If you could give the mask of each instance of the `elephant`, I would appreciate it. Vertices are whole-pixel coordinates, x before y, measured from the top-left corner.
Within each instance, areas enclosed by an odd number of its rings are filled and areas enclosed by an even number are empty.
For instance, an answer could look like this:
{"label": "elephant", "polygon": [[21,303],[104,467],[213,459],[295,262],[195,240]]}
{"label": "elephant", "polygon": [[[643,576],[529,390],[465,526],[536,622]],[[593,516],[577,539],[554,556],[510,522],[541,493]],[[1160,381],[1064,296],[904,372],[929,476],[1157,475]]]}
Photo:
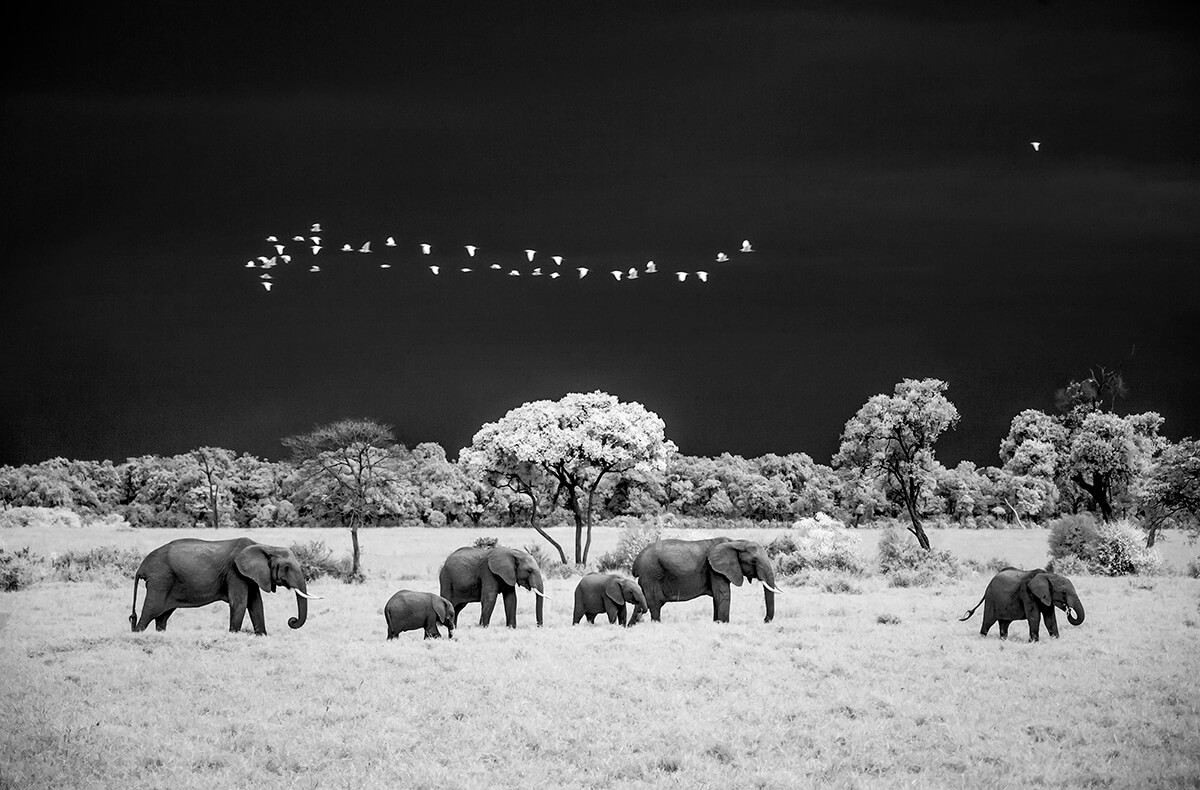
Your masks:
{"label": "elephant", "polygon": [[752,541],[716,537],[710,539],[693,541],[673,539],[659,540],[644,547],[634,560],[633,573],[642,588],[653,621],[660,621],[662,605],[670,601],[687,601],[703,595],[713,596],[713,618],[715,622],[729,622],[730,584],[741,586],[743,579],[762,580],[766,611],[765,622],[771,622],[774,616],[774,595],[783,592],[776,587],[773,567],[763,547]]}
{"label": "elephant", "polygon": [[[302,627],[307,620],[307,600],[321,598],[307,593],[305,579],[298,560],[289,549],[257,543],[248,538],[213,541],[186,538],[172,541],[151,551],[143,560],[135,574],[133,606],[129,620],[133,632],[141,632],[154,620],[157,631],[164,631],[169,619],[177,608],[201,607],[218,601],[226,601],[230,607],[229,631],[240,631],[245,615],[249,612],[255,635],[266,635],[261,591],[275,592],[278,584],[291,589],[296,595],[298,616],[289,619],[288,624],[293,630]],[[139,580],[145,580],[146,593],[140,620],[137,615],[136,603]]]}
{"label": "elephant", "polygon": [[[590,573],[580,580],[575,591],[575,603],[573,624],[578,624],[585,616],[589,623],[594,623],[596,615],[606,612],[610,623],[619,623],[622,627],[635,625],[648,608],[647,601],[638,583],[632,579],[621,575],[598,573]],[[634,604],[633,616],[627,621],[627,603]]]}
{"label": "elephant", "polygon": [[453,603],[455,627],[459,613],[468,603],[481,602],[480,626],[488,627],[498,594],[503,596],[506,624],[510,628],[516,628],[516,589],[518,585],[530,590],[536,595],[535,614],[538,627],[543,626],[543,601],[549,597],[545,595],[542,573],[535,559],[528,552],[500,545],[489,547],[461,547],[450,554],[439,571],[440,595]]}
{"label": "elephant", "polygon": [[455,617],[453,605],[449,600],[433,593],[400,590],[389,599],[384,609],[388,640],[396,638],[400,632],[424,628],[424,639],[440,638],[439,625],[446,625],[448,638],[453,638],[454,621]]}
{"label": "elephant", "polygon": [[1007,639],[1009,624],[1014,620],[1027,619],[1029,626],[1029,642],[1039,641],[1039,622],[1044,617],[1050,637],[1059,638],[1059,633],[1054,610],[1056,606],[1064,610],[1071,625],[1078,626],[1084,622],[1085,610],[1071,582],[1064,576],[1041,569],[1028,570],[1006,567],[997,573],[989,583],[980,602],[961,617],[960,622],[969,619],[980,605],[984,604],[983,621],[980,634],[985,637],[994,623],[1000,621],[1000,639]]}

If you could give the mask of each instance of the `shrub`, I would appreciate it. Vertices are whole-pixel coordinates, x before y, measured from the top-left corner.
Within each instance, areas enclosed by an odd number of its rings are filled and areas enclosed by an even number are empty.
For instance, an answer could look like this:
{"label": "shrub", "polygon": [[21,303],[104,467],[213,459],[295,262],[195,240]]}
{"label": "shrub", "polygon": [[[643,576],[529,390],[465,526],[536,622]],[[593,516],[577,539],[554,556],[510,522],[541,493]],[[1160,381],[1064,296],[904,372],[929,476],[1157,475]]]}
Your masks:
{"label": "shrub", "polygon": [[131,548],[123,548],[112,545],[107,545],[84,550],[69,550],[51,557],[50,564],[56,578],[63,581],[73,582],[80,581],[92,581],[114,577],[133,578],[144,556],[141,551]]}
{"label": "shrub", "polygon": [[474,541],[473,546],[479,548],[491,548],[497,546],[499,542],[497,538],[484,536],[478,538]]}
{"label": "shrub", "polygon": [[963,570],[951,552],[945,551],[926,551],[904,531],[894,527],[886,530],[881,535],[878,546],[878,561],[881,572],[888,576],[890,586],[903,587],[933,584],[943,580],[960,578]]}
{"label": "shrub", "polygon": [[1191,578],[1200,578],[1200,558],[1190,560],[1186,569],[1186,575]]}
{"label": "shrub", "polygon": [[846,579],[840,577],[827,582],[822,585],[822,590],[831,593],[862,594],[862,588]]}
{"label": "shrub", "polygon": [[582,566],[564,563],[557,558],[550,556],[541,545],[534,544],[522,547],[536,560],[544,578],[566,579],[582,573]]}
{"label": "shrub", "polygon": [[1118,521],[1102,525],[1099,529],[1099,538],[1097,548],[1088,562],[1094,572],[1111,576],[1132,574],[1151,575],[1161,574],[1165,569],[1165,563],[1161,555],[1157,550],[1144,548],[1143,540],[1144,536],[1140,529],[1128,521]]}
{"label": "shrub", "polygon": [[1074,576],[1088,574],[1092,572],[1088,562],[1074,554],[1068,554],[1061,557],[1055,558],[1047,565],[1047,570],[1066,576]]}
{"label": "shrub", "polygon": [[326,576],[346,582],[351,581],[352,560],[348,557],[337,559],[332,558],[332,552],[322,540],[313,540],[306,543],[293,543],[289,547],[300,563],[301,569],[307,582]]}
{"label": "shrub", "polygon": [[79,516],[71,510],[64,508],[57,508],[22,506],[0,511],[0,528],[7,527],[66,527],[77,528],[82,526],[82,522]]}
{"label": "shrub", "polygon": [[[858,576],[866,574],[867,566],[860,553],[861,539],[832,519],[821,521],[817,519],[805,519],[797,522],[795,528],[775,538],[765,547],[779,577],[795,576],[808,569],[835,571]],[[829,523],[836,524],[833,528],[828,527]]]}
{"label": "shrub", "polygon": [[1049,526],[1048,543],[1050,556],[1056,558],[1068,555],[1074,555],[1086,561],[1092,557],[1098,546],[1100,539],[1098,527],[1094,518],[1089,512],[1080,514],[1065,515],[1051,522]]}
{"label": "shrub", "polygon": [[26,588],[40,579],[42,574],[42,559],[37,555],[30,552],[29,548],[25,547],[14,551],[10,551],[0,548],[0,591],[9,592]]}
{"label": "shrub", "polygon": [[631,571],[633,561],[644,547],[656,541],[662,536],[663,528],[660,522],[656,521],[643,522],[630,519],[626,521],[619,534],[616,547],[597,559],[597,569],[603,572],[618,570]]}

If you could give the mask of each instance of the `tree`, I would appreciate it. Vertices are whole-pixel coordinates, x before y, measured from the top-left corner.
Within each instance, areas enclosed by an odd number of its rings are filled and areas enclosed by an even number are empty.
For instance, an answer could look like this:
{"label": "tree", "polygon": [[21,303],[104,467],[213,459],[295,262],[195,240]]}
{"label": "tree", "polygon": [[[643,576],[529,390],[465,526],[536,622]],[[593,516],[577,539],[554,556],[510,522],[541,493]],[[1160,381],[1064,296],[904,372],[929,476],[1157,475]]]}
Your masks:
{"label": "tree", "polygon": [[1145,471],[1152,458],[1161,450],[1163,440],[1157,433],[1164,419],[1154,411],[1123,417],[1108,412],[1092,411],[1084,417],[1077,431],[1072,433],[1066,459],[1067,473],[1072,481],[1091,496],[1106,523],[1114,519],[1113,498]]}
{"label": "tree", "polygon": [[834,467],[845,467],[856,471],[866,478],[882,480],[888,493],[899,499],[908,512],[911,524],[910,529],[923,549],[932,549],[923,527],[919,509],[923,487],[932,484],[935,460],[933,446],[942,433],[956,425],[959,418],[958,410],[943,394],[948,387],[945,382],[931,378],[923,380],[906,379],[897,384],[891,396],[880,394],[869,399],[845,425],[839,450],[834,459]]}
{"label": "tree", "polygon": [[193,450],[192,454],[201,473],[210,515],[210,526],[215,530],[220,524],[219,503],[221,499],[222,487],[233,467],[234,455],[228,450],[210,447],[203,447]]}
{"label": "tree", "polygon": [[591,544],[593,511],[598,487],[609,474],[618,478],[633,474],[665,474],[667,459],[675,446],[664,439],[664,421],[637,402],[623,403],[607,393],[597,391],[590,393],[570,393],[557,402],[544,400],[527,403],[507,413],[500,421],[484,425],[464,452],[469,458],[469,467],[486,477],[524,492],[535,506],[531,522],[536,526],[537,502],[548,501],[551,508],[561,501],[572,513],[575,523],[575,563],[586,563]]}
{"label": "tree", "polygon": [[400,480],[395,466],[404,449],[394,438],[391,427],[368,419],[345,419],[281,441],[289,449],[300,473],[300,493],[312,504],[320,503],[326,512],[337,515],[344,526],[350,529],[352,541],[352,564],[350,576],[353,581],[362,581],[358,527],[369,527],[384,514],[399,512],[395,498]]}
{"label": "tree", "polygon": [[1137,500],[1144,519],[1143,527],[1147,533],[1147,548],[1153,548],[1159,530],[1172,526],[1188,530],[1193,541],[1200,536],[1200,441],[1188,438],[1166,447],[1138,486]]}

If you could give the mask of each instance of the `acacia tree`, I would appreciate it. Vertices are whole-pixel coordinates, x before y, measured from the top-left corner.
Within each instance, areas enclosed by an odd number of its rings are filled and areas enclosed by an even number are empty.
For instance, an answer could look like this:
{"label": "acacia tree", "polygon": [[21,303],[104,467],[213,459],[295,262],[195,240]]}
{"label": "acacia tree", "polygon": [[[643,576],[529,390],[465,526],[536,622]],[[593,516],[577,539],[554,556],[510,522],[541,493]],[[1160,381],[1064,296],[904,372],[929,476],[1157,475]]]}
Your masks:
{"label": "acacia tree", "polygon": [[590,549],[596,491],[606,476],[663,475],[674,445],[664,439],[664,421],[637,402],[623,403],[607,393],[597,391],[590,393],[572,393],[555,402],[545,400],[528,403],[510,411],[498,422],[484,425],[473,439],[472,446],[464,450],[476,472],[530,496],[536,520],[536,503],[549,492],[550,507],[562,502],[572,513],[575,524],[575,563],[585,563]]}
{"label": "acacia tree", "polygon": [[1161,449],[1163,441],[1157,432],[1164,419],[1154,411],[1123,417],[1108,412],[1094,411],[1084,417],[1078,429],[1072,433],[1066,459],[1067,473],[1072,481],[1091,496],[1105,521],[1112,521],[1114,517],[1113,498],[1145,471],[1151,460]]}
{"label": "acacia tree", "polygon": [[871,397],[845,425],[839,449],[833,460],[833,466],[848,468],[867,478],[881,480],[887,491],[899,499],[909,514],[911,525],[909,529],[923,549],[930,550],[931,546],[922,524],[919,506],[923,488],[933,484],[935,461],[933,446],[942,433],[956,425],[959,418],[958,410],[943,394],[949,386],[943,381],[931,378],[922,380],[906,379],[897,384],[892,396],[882,394]]}
{"label": "acacia tree", "polygon": [[352,564],[350,576],[352,581],[362,581],[358,528],[371,526],[381,515],[398,512],[394,497],[400,481],[395,465],[405,450],[395,440],[391,427],[369,419],[345,419],[282,440],[282,444],[290,450],[300,473],[300,495],[315,503],[320,502],[328,512],[337,514],[343,525],[350,529],[352,541]]}
{"label": "acacia tree", "polygon": [[1187,529],[1193,542],[1200,534],[1200,440],[1184,439],[1178,443],[1167,446],[1139,485],[1137,500],[1145,519],[1143,526],[1147,533],[1147,548],[1153,548],[1159,530],[1169,526]]}

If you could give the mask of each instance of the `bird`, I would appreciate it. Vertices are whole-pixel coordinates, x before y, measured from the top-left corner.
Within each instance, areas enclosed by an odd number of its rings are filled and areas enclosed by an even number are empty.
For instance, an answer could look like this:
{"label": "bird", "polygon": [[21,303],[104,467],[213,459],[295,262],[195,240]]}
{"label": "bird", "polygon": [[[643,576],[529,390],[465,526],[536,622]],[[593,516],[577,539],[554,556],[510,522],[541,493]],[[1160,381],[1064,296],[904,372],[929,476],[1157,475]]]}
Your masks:
{"label": "bird", "polygon": [[682,282],[686,280],[688,273],[686,272],[676,272],[676,275],[679,281]]}
{"label": "bird", "polygon": [[542,273],[541,269],[542,268],[538,267],[531,272],[531,276],[540,276]]}
{"label": "bird", "polygon": [[435,265],[433,265],[429,266],[429,268],[434,275],[440,274],[439,273],[439,266]]}
{"label": "bird", "polygon": [[266,237],[266,241],[273,243],[277,242],[278,241],[277,237],[273,235],[268,235],[270,236]]}
{"label": "bird", "polygon": [[530,249],[526,249],[525,251],[527,258],[531,263],[534,258],[536,250]]}
{"label": "bird", "polygon": [[291,261],[291,256],[286,254],[281,254],[279,258],[283,261],[281,262],[287,263]]}
{"label": "bird", "polygon": [[473,245],[465,245],[465,249],[470,257],[474,257],[477,247]]}
{"label": "bird", "polygon": [[555,279],[561,276],[558,272],[551,272],[549,276],[551,279]]}
{"label": "bird", "polygon": [[318,233],[322,232],[321,227],[319,223],[313,223],[310,229],[310,233]]}
{"label": "bird", "polygon": [[1033,141],[1031,145],[1035,151],[1035,152],[1039,150],[1041,142]]}
{"label": "bird", "polygon": [[312,252],[312,254],[316,255],[322,248],[320,245],[313,244],[311,248]]}
{"label": "bird", "polygon": [[292,241],[301,242],[305,241],[305,237],[300,235],[297,235],[292,238]]}
{"label": "bird", "polygon": [[380,268],[391,268],[391,264],[386,263],[382,263],[381,265],[380,263]]}
{"label": "bird", "polygon": [[347,243],[343,245],[342,250],[344,252],[354,251],[353,250],[352,246]]}
{"label": "bird", "polygon": [[628,271],[627,275],[627,279],[638,279],[638,269],[631,267]]}
{"label": "bird", "polygon": [[268,259],[263,259],[262,268],[267,269],[271,268],[277,265],[275,257],[274,256]]}
{"label": "bird", "polygon": [[729,259],[725,252],[718,252],[716,259],[717,262],[727,262]]}
{"label": "bird", "polygon": [[393,247],[396,246],[396,241],[395,243],[394,237],[390,236],[386,239],[385,246]]}
{"label": "bird", "polygon": [[564,256],[556,255],[555,256],[551,256],[551,258],[556,265],[561,265]]}
{"label": "bird", "polygon": [[370,253],[371,251],[370,246],[371,242],[369,241],[365,243],[359,250],[360,253]]}
{"label": "bird", "polygon": [[696,274],[699,279],[703,282],[707,282],[708,273],[704,271],[697,271]]}
{"label": "bird", "polygon": [[657,273],[656,263],[652,260],[646,264],[646,270],[645,268],[646,273]]}
{"label": "bird", "polygon": [[576,267],[579,274],[579,279],[581,279],[587,275],[590,269],[583,267]]}
{"label": "bird", "polygon": [[427,243],[422,243],[421,245],[422,253],[427,255],[431,254],[431,245]]}
{"label": "bird", "polygon": [[321,268],[317,265],[312,265],[309,270],[309,272],[319,272]]}
{"label": "bird", "polygon": [[282,255],[285,247],[281,244],[277,244],[275,245],[274,245],[278,255],[279,254]]}
{"label": "bird", "polygon": [[740,252],[745,253],[750,253],[754,251],[749,240],[744,240],[741,247]]}
{"label": "bird", "polygon": [[623,272],[619,270],[614,270],[610,272],[614,277],[618,281],[620,281],[623,274]]}
{"label": "bird", "polygon": [[468,273],[472,271],[472,269],[470,268],[465,268],[465,267],[460,269],[460,271],[464,273]]}
{"label": "bird", "polygon": [[260,279],[268,280],[273,278],[272,277],[269,273],[265,273],[260,276]]}
{"label": "bird", "polygon": [[310,241],[315,245],[321,245],[321,236],[311,236]]}
{"label": "bird", "polygon": [[520,272],[514,269],[509,271],[509,276],[519,276]]}
{"label": "bird", "polygon": [[254,268],[256,265],[254,261],[250,260],[245,264],[245,268]]}
{"label": "bird", "polygon": [[261,284],[265,289],[265,290],[269,292],[271,290],[272,284],[271,282],[262,282]]}
{"label": "bird", "polygon": [[497,263],[493,263],[490,267],[491,269],[498,270],[502,268],[501,265]]}

